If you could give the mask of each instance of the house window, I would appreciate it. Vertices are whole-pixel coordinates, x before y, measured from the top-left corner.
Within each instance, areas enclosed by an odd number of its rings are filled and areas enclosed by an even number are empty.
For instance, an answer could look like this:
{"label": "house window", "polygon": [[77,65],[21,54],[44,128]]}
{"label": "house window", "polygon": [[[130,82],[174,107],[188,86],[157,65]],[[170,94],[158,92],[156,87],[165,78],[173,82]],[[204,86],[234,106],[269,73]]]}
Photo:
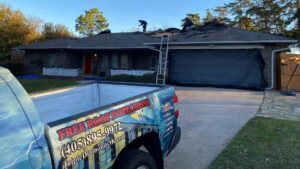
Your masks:
{"label": "house window", "polygon": [[34,54],[36,55],[33,55],[30,61],[31,65],[38,66],[40,66],[42,62],[41,59],[40,59],[38,54]]}
{"label": "house window", "polygon": [[108,55],[103,55],[102,58],[102,68],[107,69],[109,66],[109,60]]}
{"label": "house window", "polygon": [[118,55],[116,53],[112,55],[112,66],[111,64],[112,68],[116,69],[117,67],[118,69]]}
{"label": "house window", "polygon": [[126,54],[122,54],[121,64],[121,68],[124,69],[128,69],[128,56]]}
{"label": "house window", "polygon": [[57,56],[55,55],[51,55],[49,56],[49,60],[48,64],[50,65],[46,65],[50,67],[54,67],[58,66],[57,61],[56,63],[57,59]]}
{"label": "house window", "polygon": [[157,57],[155,56],[150,56],[150,70],[156,70],[157,68]]}

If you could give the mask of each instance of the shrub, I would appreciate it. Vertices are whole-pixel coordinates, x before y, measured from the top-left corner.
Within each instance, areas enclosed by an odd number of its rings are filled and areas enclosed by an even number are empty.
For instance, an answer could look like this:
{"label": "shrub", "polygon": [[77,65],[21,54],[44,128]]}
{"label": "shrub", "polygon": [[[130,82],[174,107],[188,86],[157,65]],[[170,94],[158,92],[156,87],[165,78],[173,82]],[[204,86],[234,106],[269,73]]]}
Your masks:
{"label": "shrub", "polygon": [[111,81],[128,82],[145,83],[155,83],[156,79],[155,75],[149,74],[145,74],[147,75],[140,76],[126,75],[122,75],[110,76],[105,78],[106,81]]}
{"label": "shrub", "polygon": [[24,75],[24,65],[21,63],[7,63],[2,65],[0,65],[10,70],[13,75],[16,76]]}
{"label": "shrub", "polygon": [[8,53],[0,53],[0,62],[2,62],[8,60],[10,56],[9,55]]}

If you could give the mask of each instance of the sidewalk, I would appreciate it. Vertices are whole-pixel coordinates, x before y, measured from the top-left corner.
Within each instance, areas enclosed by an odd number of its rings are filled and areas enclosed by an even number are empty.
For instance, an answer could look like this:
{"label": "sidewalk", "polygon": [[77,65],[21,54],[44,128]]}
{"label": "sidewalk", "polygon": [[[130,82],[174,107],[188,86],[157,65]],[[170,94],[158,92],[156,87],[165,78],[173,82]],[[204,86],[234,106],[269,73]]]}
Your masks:
{"label": "sidewalk", "polygon": [[264,117],[269,117],[277,119],[292,120],[300,121],[300,93],[297,93],[297,96],[287,96],[281,95],[279,91],[265,91],[265,97],[262,105],[260,109],[257,114],[257,116]]}

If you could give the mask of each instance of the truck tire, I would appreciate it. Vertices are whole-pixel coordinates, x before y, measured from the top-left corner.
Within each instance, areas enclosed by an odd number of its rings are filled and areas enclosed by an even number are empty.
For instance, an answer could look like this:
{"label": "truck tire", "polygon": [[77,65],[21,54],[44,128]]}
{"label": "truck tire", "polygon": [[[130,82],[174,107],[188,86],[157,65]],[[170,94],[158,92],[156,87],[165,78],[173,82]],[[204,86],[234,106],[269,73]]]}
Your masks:
{"label": "truck tire", "polygon": [[156,163],[153,157],[149,154],[143,151],[136,149],[130,149],[128,150],[122,154],[121,155],[116,162],[114,169],[157,169]]}

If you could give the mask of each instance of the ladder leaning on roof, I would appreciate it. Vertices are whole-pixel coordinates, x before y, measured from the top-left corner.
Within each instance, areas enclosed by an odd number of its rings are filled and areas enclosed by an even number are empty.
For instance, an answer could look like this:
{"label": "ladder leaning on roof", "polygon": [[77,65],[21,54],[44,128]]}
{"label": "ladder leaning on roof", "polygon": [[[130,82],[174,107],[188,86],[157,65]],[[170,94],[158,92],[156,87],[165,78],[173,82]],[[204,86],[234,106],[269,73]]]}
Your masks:
{"label": "ladder leaning on roof", "polygon": [[163,35],[161,38],[160,50],[159,55],[158,65],[157,69],[156,84],[162,84],[164,85],[166,81],[167,67],[168,61],[169,43],[169,35]]}

